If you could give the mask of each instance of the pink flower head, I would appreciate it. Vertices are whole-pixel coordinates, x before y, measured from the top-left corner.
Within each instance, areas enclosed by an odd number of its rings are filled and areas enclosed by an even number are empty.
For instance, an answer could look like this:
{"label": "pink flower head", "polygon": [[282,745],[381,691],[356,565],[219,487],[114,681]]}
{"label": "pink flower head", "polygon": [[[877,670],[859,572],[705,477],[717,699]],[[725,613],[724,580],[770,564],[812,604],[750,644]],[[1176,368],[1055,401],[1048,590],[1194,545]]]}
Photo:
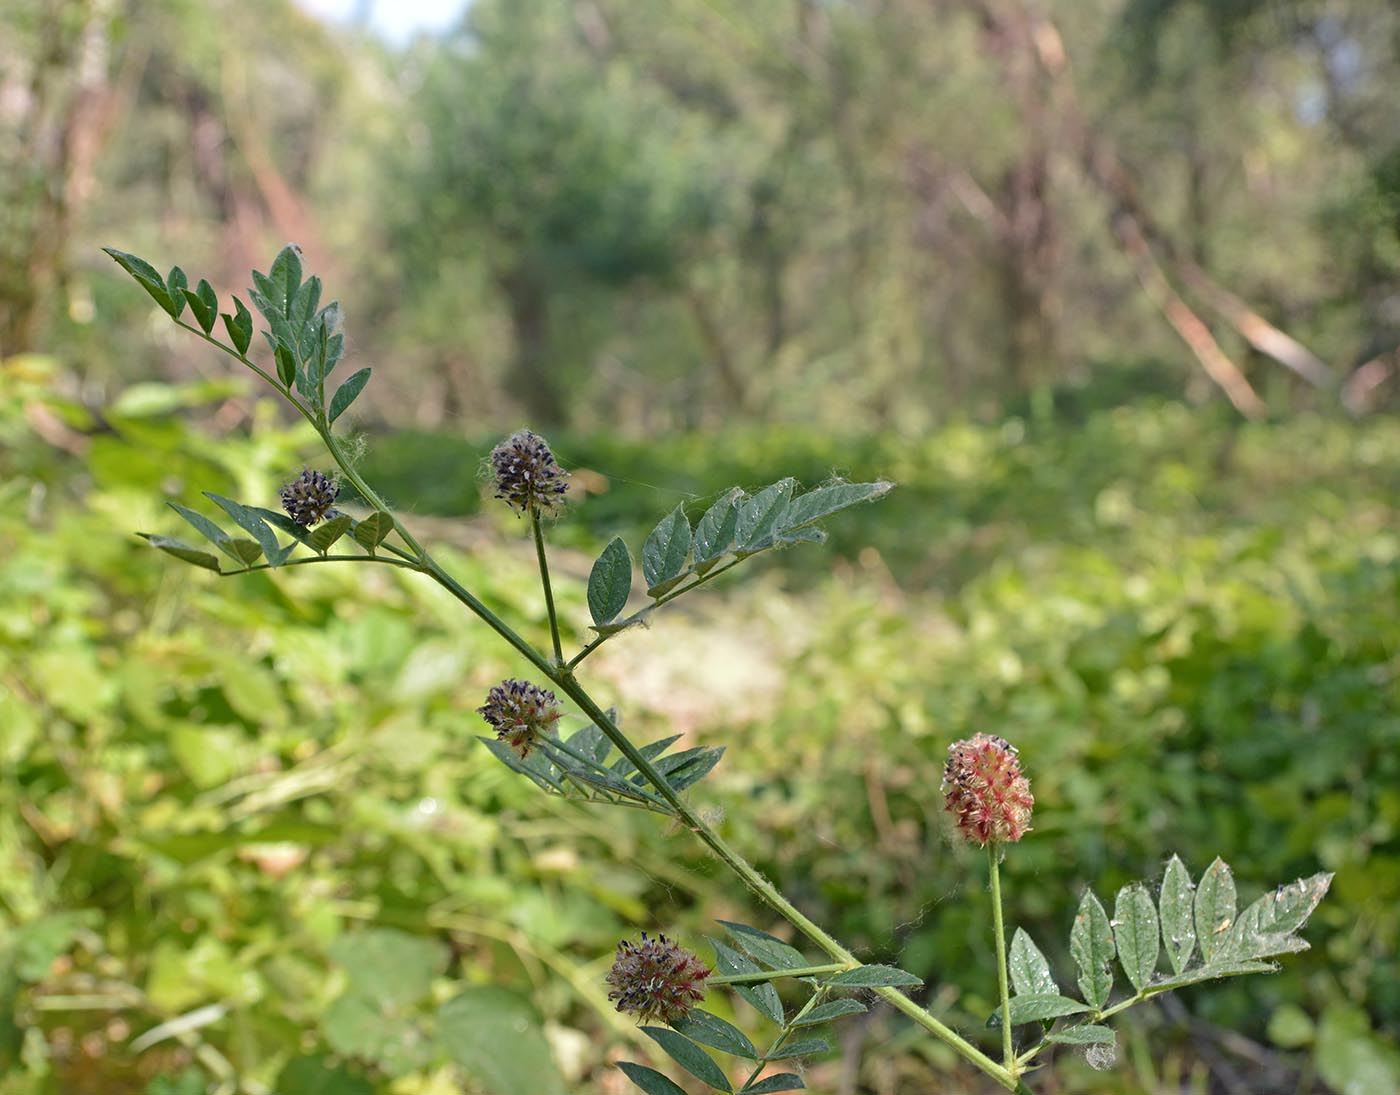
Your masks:
{"label": "pink flower head", "polygon": [[1001,737],[979,733],[950,745],[942,785],[947,811],[955,817],[957,827],[967,839],[983,845],[1018,841],[1029,829],[1034,800],[1028,779],[1021,772],[1017,750]]}
{"label": "pink flower head", "polygon": [[650,939],[644,931],[639,942],[619,941],[615,961],[605,979],[613,988],[608,994],[608,999],[616,1002],[617,1011],[634,1013],[643,1021],[659,1020],[671,1025],[681,1021],[704,996],[703,982],[712,972],[698,958],[663,935]]}

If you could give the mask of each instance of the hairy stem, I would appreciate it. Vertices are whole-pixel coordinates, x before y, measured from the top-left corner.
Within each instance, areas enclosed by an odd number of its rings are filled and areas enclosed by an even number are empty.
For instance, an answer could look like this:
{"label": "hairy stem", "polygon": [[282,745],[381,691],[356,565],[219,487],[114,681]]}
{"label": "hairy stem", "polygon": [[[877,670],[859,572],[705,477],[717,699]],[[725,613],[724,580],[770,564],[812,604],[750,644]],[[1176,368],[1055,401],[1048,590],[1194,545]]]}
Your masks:
{"label": "hairy stem", "polygon": [[999,874],[999,846],[995,841],[987,845],[994,926],[999,993],[1002,1018],[1003,1059],[1006,1070],[1014,1076],[1017,1066],[1012,1038],[1006,945]]}
{"label": "hairy stem", "polygon": [[538,509],[531,509],[531,521],[542,586],[545,599],[556,665],[560,666],[564,665],[560,634],[545,549],[542,527]]}
{"label": "hairy stem", "polygon": [[843,963],[831,963],[822,965],[774,970],[762,970],[757,972],[728,975],[711,976],[705,981],[708,986],[761,983],[786,978],[798,978],[845,971],[850,967]]}

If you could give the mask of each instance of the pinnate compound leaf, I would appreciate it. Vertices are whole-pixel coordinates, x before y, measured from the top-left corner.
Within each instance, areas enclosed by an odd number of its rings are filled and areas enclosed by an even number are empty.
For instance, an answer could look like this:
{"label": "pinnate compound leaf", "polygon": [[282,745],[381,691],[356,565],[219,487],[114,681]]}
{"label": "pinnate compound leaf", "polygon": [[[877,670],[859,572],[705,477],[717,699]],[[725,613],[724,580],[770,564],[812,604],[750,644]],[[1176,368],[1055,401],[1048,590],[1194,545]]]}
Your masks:
{"label": "pinnate compound leaf", "polygon": [[605,760],[611,749],[611,743],[597,725],[589,724],[580,729],[567,739],[567,745],[576,752],[600,764]]}
{"label": "pinnate compound leaf", "polygon": [[252,314],[236,295],[233,299],[235,310],[233,314],[225,313],[222,318],[234,348],[242,355],[246,355],[251,344],[253,331]]}
{"label": "pinnate compound leaf", "polygon": [[1278,969],[1274,964],[1260,961],[1217,961],[1211,964],[1196,967],[1180,974],[1155,980],[1151,987],[1155,990],[1174,989],[1206,981],[1257,973],[1272,973]]}
{"label": "pinnate compound leaf", "polygon": [[834,975],[827,983],[836,986],[859,988],[899,987],[915,987],[923,984],[922,980],[914,975],[896,967],[874,964],[876,965],[863,965]]}
{"label": "pinnate compound leaf", "polygon": [[310,531],[307,538],[310,546],[319,553],[323,554],[352,527],[353,520],[349,515],[340,514],[331,518]]}
{"label": "pinnate compound leaf", "polygon": [[[1086,1004],[1058,994],[1032,994],[1012,997],[1010,1001],[1011,1025],[1016,1026],[1026,1023],[1045,1021],[1069,1015],[1082,1013],[1092,1010]],[[988,1027],[1000,1027],[1002,1017],[1000,1008],[987,1020]]]}
{"label": "pinnate compound leaf", "polygon": [[1113,1030],[1105,1026],[1093,1024],[1083,1024],[1048,1034],[1046,1040],[1052,1043],[1070,1045],[1114,1045],[1116,1038]]}
{"label": "pinnate compound leaf", "polygon": [[1114,978],[1112,965],[1116,952],[1114,939],[1108,918],[1099,900],[1090,890],[1086,890],[1079,906],[1071,932],[1070,948],[1072,957],[1078,969],[1078,985],[1085,1001],[1096,1009],[1101,1009],[1107,1001],[1112,988]]}
{"label": "pinnate compound leaf", "polygon": [[611,623],[625,606],[631,589],[632,565],[630,554],[624,541],[619,537],[615,537],[604,549],[592,566],[587,589],[587,596],[590,612],[595,625],[601,626]]}
{"label": "pinnate compound leaf", "polygon": [[566,789],[555,773],[555,768],[539,750],[535,750],[526,758],[522,759],[510,745],[496,738],[481,736],[477,739],[499,760],[509,769],[532,780],[545,791],[563,794]]}
{"label": "pinnate compound leaf", "polygon": [[355,372],[337,389],[332,398],[328,413],[328,420],[333,423],[352,403],[356,399],[367,383],[370,377],[371,369],[367,367]]}
{"label": "pinnate compound leaf", "polygon": [[687,1016],[675,1024],[675,1029],[692,1040],[732,1055],[757,1060],[758,1051],[749,1038],[740,1030],[721,1018],[701,1009],[691,1009]]}
{"label": "pinnate compound leaf", "polygon": [[1130,982],[1136,990],[1141,990],[1152,978],[1160,952],[1159,924],[1155,908],[1146,887],[1139,882],[1122,887],[1116,898],[1113,925],[1119,960]]}
{"label": "pinnate compound leaf", "polygon": [[[184,519],[214,545],[238,562],[250,565],[262,555],[261,547],[257,544],[246,540],[234,540],[212,521],[200,514],[171,501],[169,505]],[[251,547],[251,559],[248,555]]]}
{"label": "pinnate compound leaf", "polygon": [[734,487],[727,491],[705,513],[695,528],[693,546],[693,554],[696,573],[703,574],[708,571],[733,545],[738,520],[738,502],[743,493],[740,488]]}
{"label": "pinnate compound leaf", "polygon": [[1018,928],[1014,934],[1009,951],[1008,963],[1011,982],[1016,995],[1047,994],[1059,994],[1059,988],[1051,972],[1048,961],[1027,933]]}
{"label": "pinnate compound leaf", "polygon": [[742,1095],[768,1095],[774,1093],[805,1089],[805,1085],[800,1076],[792,1073],[780,1073],[768,1076],[742,1089]]}
{"label": "pinnate compound leaf", "polygon": [[1204,963],[1211,964],[1224,941],[1227,933],[1234,923],[1236,911],[1236,890],[1231,868],[1217,857],[1203,875],[1197,887],[1194,902],[1194,917],[1196,931]]}
{"label": "pinnate compound leaf", "polygon": [[1194,952],[1196,939],[1193,910],[1194,886],[1187,870],[1178,856],[1173,855],[1166,866],[1159,894],[1159,908],[1163,943],[1173,972],[1179,974],[1188,964]]}
{"label": "pinnate compound leaf", "polygon": [[640,1030],[650,1038],[684,1069],[711,1087],[726,1092],[732,1092],[732,1087],[725,1075],[713,1058],[693,1042],[674,1030],[665,1027],[641,1026]]}
{"label": "pinnate compound leaf", "polygon": [[438,1014],[440,1038],[457,1064],[477,1083],[496,1095],[567,1095],[567,1086],[556,1066],[538,1016],[527,1000],[515,993],[494,985],[471,986],[441,1007]]}
{"label": "pinnate compound leaf", "polygon": [[758,929],[744,924],[719,920],[731,937],[740,948],[760,963],[773,969],[788,969],[805,967],[811,964],[799,950],[769,934]]}
{"label": "pinnate compound leaf", "polygon": [[[654,760],[673,744],[680,739],[681,735],[672,735],[637,748],[639,753],[647,760]],[[631,777],[637,770],[634,764],[625,756],[618,759],[612,766],[612,771],[622,777]]]}
{"label": "pinnate compound leaf", "polygon": [[251,534],[261,547],[270,565],[277,566],[284,560],[285,556],[272,530],[255,510],[232,500],[210,492],[204,492],[205,496],[218,505],[242,528]]}
{"label": "pinnate compound leaf", "polygon": [[647,1095],[688,1095],[684,1090],[664,1075],[648,1067],[636,1063],[623,1061],[618,1063],[618,1068]]}
{"label": "pinnate compound leaf", "polygon": [[844,998],[826,1002],[815,1007],[804,1016],[794,1022],[793,1026],[809,1026],[835,1019],[847,1015],[865,1013],[868,1009],[864,1004],[854,998]]}
{"label": "pinnate compound leaf", "polygon": [[673,587],[684,568],[691,549],[692,537],[691,528],[682,506],[678,507],[660,521],[649,535],[643,547],[642,556],[643,575],[648,587],[648,594],[654,597],[660,596]]}
{"label": "pinnate compound leaf", "polygon": [[753,497],[743,500],[739,505],[735,534],[735,548],[740,555],[749,555],[773,546],[777,531],[781,527],[795,483],[793,479],[787,478],[765,488]]}
{"label": "pinnate compound leaf", "polygon": [[810,491],[792,500],[783,516],[780,532],[786,535],[810,525],[850,506],[879,499],[893,489],[894,483],[880,481],[869,483],[833,483]]}
{"label": "pinnate compound leaf", "polygon": [[137,256],[111,248],[105,247],[102,249],[136,280],[166,313],[177,319],[180,310],[166,286],[165,281],[149,263]]}
{"label": "pinnate compound leaf", "polygon": [[177,539],[154,534],[138,533],[141,537],[147,540],[152,546],[188,563],[219,573],[220,569],[218,558],[212,554],[193,547]]}
{"label": "pinnate compound leaf", "polygon": [[[767,983],[749,985],[740,984],[731,986],[735,991],[769,1019],[782,1024],[784,1014],[782,1005],[775,988]],[[759,966],[749,958],[720,941],[710,938],[709,941],[715,953],[715,967],[721,975],[732,975],[762,972]]]}

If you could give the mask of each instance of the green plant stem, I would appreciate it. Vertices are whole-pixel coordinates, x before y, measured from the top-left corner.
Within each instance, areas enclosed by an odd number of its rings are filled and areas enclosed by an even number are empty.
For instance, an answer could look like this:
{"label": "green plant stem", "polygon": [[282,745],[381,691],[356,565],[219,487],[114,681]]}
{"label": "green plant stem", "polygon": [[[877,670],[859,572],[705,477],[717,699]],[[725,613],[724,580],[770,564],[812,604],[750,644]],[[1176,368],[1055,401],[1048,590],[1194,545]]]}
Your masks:
{"label": "green plant stem", "polygon": [[541,580],[546,605],[556,665],[563,667],[565,661],[562,652],[561,639],[547,561],[542,526],[538,510],[531,509],[531,521]]}
{"label": "green plant stem", "polygon": [[1014,1077],[1017,1065],[1012,1038],[1006,945],[999,874],[999,846],[995,841],[987,845],[994,926],[999,993],[1002,1018],[1003,1059],[1006,1070]]}
{"label": "green plant stem", "polygon": [[708,986],[759,983],[785,978],[795,978],[842,972],[850,968],[846,963],[830,963],[829,964],[787,969],[771,970],[709,977],[706,982]]}

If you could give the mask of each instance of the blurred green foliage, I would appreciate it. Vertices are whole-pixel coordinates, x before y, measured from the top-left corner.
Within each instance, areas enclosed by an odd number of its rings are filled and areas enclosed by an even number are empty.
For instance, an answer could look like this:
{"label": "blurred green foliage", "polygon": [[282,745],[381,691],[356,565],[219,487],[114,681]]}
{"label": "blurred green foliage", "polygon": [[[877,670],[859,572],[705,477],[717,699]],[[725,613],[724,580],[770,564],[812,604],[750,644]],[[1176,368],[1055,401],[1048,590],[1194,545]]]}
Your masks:
{"label": "blurred green foliage", "polygon": [[[686,497],[796,471],[813,482],[833,468],[902,483],[880,506],[838,521],[830,547],[795,547],[741,586],[614,641],[587,669],[643,741],[677,731],[730,750],[706,789],[729,837],[807,910],[872,959],[896,960],[937,987],[935,1007],[972,1033],[993,1006],[988,917],[976,857],[947,840],[936,791],[947,742],[982,729],[1019,744],[1038,800],[1034,833],[1011,851],[1004,874],[1011,923],[1028,929],[1063,975],[1064,941],[1079,891],[1156,875],[1172,850],[1197,874],[1219,853],[1235,863],[1242,890],[1327,869],[1338,877],[1306,932],[1314,947],[1273,977],[1182,991],[1185,1012],[1146,1007],[1129,1028],[1128,1064],[1101,1076],[1068,1057],[1057,1065],[1070,1092],[1155,1092],[1205,1066],[1201,1040],[1216,1025],[1274,1045],[1282,1062],[1313,1065],[1335,1090],[1378,1091],[1397,1074],[1393,1040],[1400,1027],[1400,764],[1395,607],[1400,596],[1400,427],[1311,419],[1243,429],[1172,403],[1144,402],[1072,420],[953,426],[917,442],[860,444],[779,430],[639,448],[578,436],[559,447],[594,489],[555,530],[588,549]],[[192,423],[227,395],[225,386],[131,389],[98,413],[63,395],[71,381],[49,358],[10,359],[0,378],[0,721],[0,1090],[7,1095],[186,1095],[237,1077],[248,1091],[394,1093],[523,1090],[492,1051],[489,1016],[511,1015],[550,1047],[570,1090],[602,1090],[607,1047],[645,1041],[608,1008],[601,979],[616,939],[648,926],[696,941],[721,917],[763,921],[681,834],[660,831],[648,817],[574,811],[541,796],[471,743],[484,689],[517,667],[447,599],[393,571],[321,570],[223,580],[169,562],[130,534],[178,527],[160,502],[210,489],[264,498],[307,457],[307,438],[257,415],[245,430],[215,437]],[[464,522],[421,520],[465,580],[543,639],[530,547],[504,512]],[[850,1043],[878,1090],[914,1090],[958,1076],[957,1064],[880,1017]],[[368,462],[401,468],[394,496],[451,477],[465,498],[478,490],[475,455],[413,439],[372,441]],[[559,552],[561,614],[582,639],[587,553]],[[755,1013],[718,993],[710,1003],[758,1035]],[[836,1064],[815,1068],[812,1085],[835,1085]]]}

